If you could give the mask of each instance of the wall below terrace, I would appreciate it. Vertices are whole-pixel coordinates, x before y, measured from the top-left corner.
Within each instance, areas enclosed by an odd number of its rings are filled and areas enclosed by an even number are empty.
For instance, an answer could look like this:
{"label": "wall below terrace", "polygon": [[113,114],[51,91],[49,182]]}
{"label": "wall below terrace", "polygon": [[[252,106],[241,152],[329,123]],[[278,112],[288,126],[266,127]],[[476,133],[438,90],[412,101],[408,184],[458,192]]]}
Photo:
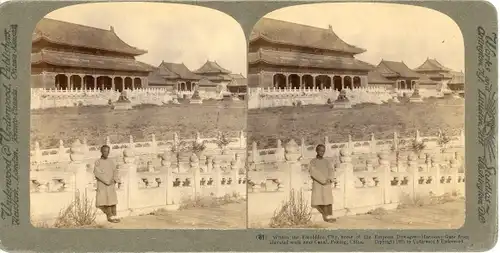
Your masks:
{"label": "wall below terrace", "polygon": [[[340,92],[332,88],[320,90],[316,88],[312,89],[294,89],[288,88],[284,89],[268,88],[254,88],[249,89],[248,100],[248,109],[254,109],[287,106],[292,106],[300,102],[303,105],[322,105],[327,104],[328,100],[332,102],[338,99]],[[348,98],[352,105],[363,103],[381,104],[390,101],[399,102],[398,97],[407,96],[411,96],[415,90],[395,89],[389,89],[382,87],[360,87],[362,88],[345,89]],[[424,98],[433,97],[444,97],[443,92],[433,89],[419,89],[420,96]]]}
{"label": "wall below terrace", "polygon": [[[364,213],[380,207],[388,209],[395,208],[403,201],[421,196],[438,195],[449,193],[465,195],[464,141],[462,137],[453,137],[445,144],[435,144],[437,137],[419,137],[418,141],[426,140],[427,148],[421,151],[420,155],[402,145],[395,149],[389,145],[387,140],[381,140],[380,145],[376,145],[378,140],[372,142],[372,150],[369,145],[354,146],[352,142],[341,144],[334,144],[330,143],[330,149],[325,157],[335,164],[335,178],[333,188],[334,216],[343,216]],[[308,166],[314,152],[309,146],[299,146],[292,139],[284,148],[279,145],[271,154],[260,151],[249,153],[248,192],[248,210],[249,224],[267,225],[274,213],[285,200],[289,198],[291,189],[296,192],[302,191],[305,201],[310,205],[312,179],[309,177]],[[314,219],[319,219],[319,213],[313,209]]]}
{"label": "wall below terrace", "polygon": [[[177,209],[183,201],[205,196],[222,197],[226,195],[246,197],[246,175],[244,167],[244,158],[237,152],[229,152],[225,154],[213,155],[203,159],[199,159],[200,154],[191,153],[183,167],[173,153],[166,151],[160,155],[161,160],[159,165],[148,164],[147,171],[138,171],[137,155],[132,148],[128,148],[123,151],[122,162],[119,166],[119,177],[122,184],[116,184],[118,199],[118,211],[121,216],[144,214],[158,208]],[[68,206],[77,196],[87,199],[91,205],[95,205],[96,180],[92,173],[93,169],[85,160],[83,146],[77,140],[71,148],[70,161],[59,170],[32,170],[30,174],[30,199],[32,221],[48,221],[53,220],[58,216],[59,212]]]}
{"label": "wall below terrace", "polygon": [[[103,106],[108,105],[109,101],[116,102],[120,95],[120,92],[112,90],[51,90],[35,88],[31,88],[31,109],[40,109],[64,107],[71,107],[97,105]],[[180,91],[175,93],[168,89],[164,88],[143,88],[141,89],[127,90],[127,97],[133,105],[147,104],[158,105],[168,104],[172,102],[174,97],[181,98],[185,97],[189,98],[193,95],[193,91]],[[199,94],[202,99],[222,99],[223,94],[210,91],[199,90]]]}

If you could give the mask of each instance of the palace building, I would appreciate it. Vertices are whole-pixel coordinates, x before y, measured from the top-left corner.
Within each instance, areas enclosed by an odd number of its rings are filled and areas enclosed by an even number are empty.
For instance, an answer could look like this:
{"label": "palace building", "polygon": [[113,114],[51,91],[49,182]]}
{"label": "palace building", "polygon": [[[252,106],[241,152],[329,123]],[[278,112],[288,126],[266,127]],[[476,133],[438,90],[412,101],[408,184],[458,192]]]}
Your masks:
{"label": "palace building", "polygon": [[135,57],[145,54],[146,50],[139,49],[126,43],[117,35],[112,27],[108,30],[71,23],[52,19],[44,18],[37,25],[32,36],[31,71],[32,71],[31,88],[60,89],[111,89],[120,91],[126,89],[148,87],[148,75],[152,70],[150,65],[135,60]]}
{"label": "palace building", "polygon": [[463,92],[465,87],[465,77],[463,72],[461,70],[460,72],[456,71],[451,71],[452,77],[452,78],[448,84],[448,86],[451,90],[455,91],[459,91]]}
{"label": "palace building", "polygon": [[230,76],[229,76],[232,72],[222,67],[215,61],[209,61],[207,60],[200,68],[194,71],[194,73],[204,77],[210,81],[216,83],[221,83],[225,85],[226,85],[232,80]]}
{"label": "palace building", "polygon": [[223,68],[217,62],[208,61],[197,70],[193,72],[182,63],[168,63],[163,61],[158,67],[154,68],[154,71],[149,74],[148,78],[150,87],[157,87],[166,88],[179,91],[193,91],[196,85],[200,91],[215,92],[219,93],[224,90],[240,93],[246,91],[246,79],[241,74],[237,75],[231,74],[231,71]]}
{"label": "palace building", "polygon": [[162,63],[152,72],[150,74],[148,78],[151,87],[158,87],[167,88],[171,90],[184,91],[192,91],[199,82],[203,77],[194,73],[183,63],[171,63],[162,61]]}
{"label": "palace building", "polygon": [[403,62],[388,61],[382,59],[382,61],[378,64],[374,70],[375,74],[379,74],[386,79],[392,81],[394,88],[403,89],[413,89],[418,82],[421,77],[420,73],[417,73],[412,70]]}
{"label": "palace building", "polygon": [[456,72],[451,69],[446,67],[439,62],[435,59],[431,59],[427,58],[425,62],[418,67],[414,69],[414,71],[425,76],[426,78],[431,80],[435,82],[439,86],[442,84],[446,84],[451,90],[460,91],[464,89],[464,76],[462,72]]}
{"label": "palace building", "polygon": [[247,92],[247,80],[241,73],[239,74],[230,74],[229,76],[231,77],[231,81],[227,86],[227,90],[232,93],[235,94],[243,95],[244,94]]}
{"label": "palace building", "polygon": [[386,78],[379,72],[375,70],[373,70],[368,73],[368,84],[370,87],[374,87],[381,88],[391,89],[395,87],[395,82],[390,80]]}
{"label": "palace building", "polygon": [[368,85],[368,73],[373,67],[367,63],[356,59],[355,55],[367,51],[347,43],[336,35],[331,26],[327,29],[267,18],[262,18],[255,26],[250,36],[248,60],[249,64],[248,73],[248,87],[300,88],[334,88],[339,90],[343,88],[364,87]]}

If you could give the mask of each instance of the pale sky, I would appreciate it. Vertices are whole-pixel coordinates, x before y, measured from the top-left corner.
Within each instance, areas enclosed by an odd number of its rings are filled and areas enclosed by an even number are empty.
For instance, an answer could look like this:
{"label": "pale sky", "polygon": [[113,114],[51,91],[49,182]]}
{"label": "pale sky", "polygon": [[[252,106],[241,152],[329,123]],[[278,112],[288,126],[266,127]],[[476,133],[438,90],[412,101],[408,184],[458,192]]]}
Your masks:
{"label": "pale sky", "polygon": [[[241,73],[246,76],[246,42],[243,31],[238,23],[231,17],[219,11],[202,7],[177,4],[151,3],[94,3],[76,5],[56,10],[46,16],[50,18],[107,29],[113,25],[115,31],[123,40],[131,45],[149,51],[136,59],[158,67],[162,60],[169,62],[184,63],[192,70],[199,68],[207,59],[218,62],[221,66],[235,73]],[[392,4],[370,3],[327,3],[301,5],[280,9],[268,14],[267,17],[325,28],[331,25],[336,34],[347,43],[366,49],[365,53],[360,54],[355,57],[377,66],[381,59],[396,61],[403,61],[411,68],[415,68],[425,61],[427,57],[436,59],[444,65],[457,71],[464,70],[464,46],[461,31],[451,18],[439,12],[421,7]]]}
{"label": "pale sky", "polygon": [[216,10],[197,6],[174,4],[152,3],[94,3],[90,4],[80,4],[59,9],[50,13],[45,17],[99,28],[108,29],[113,26],[116,34],[124,41],[132,46],[147,50],[147,54],[137,57],[137,60],[156,66],[163,60],[167,62],[184,63],[190,70],[196,70],[207,60],[216,61],[223,67],[235,73],[241,73],[246,76],[247,63],[246,56],[246,40],[241,26],[230,16]]}
{"label": "pale sky", "polygon": [[464,44],[462,34],[457,24],[448,16],[437,11],[421,7],[396,4],[366,3],[328,3],[324,4],[311,4],[288,7],[269,13],[266,17],[319,27],[327,29],[330,24],[334,31],[341,39],[350,44],[366,49],[366,53],[358,54],[356,58],[372,64],[376,65],[382,60],[402,61],[411,68],[417,67],[428,58],[434,58],[447,67],[457,71],[464,71]]}

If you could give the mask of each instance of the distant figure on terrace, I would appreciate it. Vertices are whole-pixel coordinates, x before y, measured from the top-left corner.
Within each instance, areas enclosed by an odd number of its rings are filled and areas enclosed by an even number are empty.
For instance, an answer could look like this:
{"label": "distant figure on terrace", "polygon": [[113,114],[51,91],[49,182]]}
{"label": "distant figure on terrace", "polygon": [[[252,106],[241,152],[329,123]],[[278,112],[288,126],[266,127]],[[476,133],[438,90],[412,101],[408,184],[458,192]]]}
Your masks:
{"label": "distant figure on terrace", "polygon": [[332,215],[333,210],[332,209],[333,201],[332,184],[335,176],[334,174],[335,172],[332,163],[323,157],[325,152],[325,147],[322,143],[316,147],[316,158],[312,159],[309,165],[309,171],[310,175],[313,180],[312,187],[311,206],[316,209],[322,214],[324,221],[329,222],[335,221]]}
{"label": "distant figure on terrace", "polygon": [[108,158],[110,151],[110,147],[107,145],[103,145],[101,148],[101,158],[95,162],[94,173],[97,180],[96,201],[96,207],[102,210],[106,215],[109,222],[116,223],[120,221],[117,217],[117,195],[115,187],[115,183],[120,183],[120,180],[118,176],[118,172],[117,168],[115,164],[112,160]]}

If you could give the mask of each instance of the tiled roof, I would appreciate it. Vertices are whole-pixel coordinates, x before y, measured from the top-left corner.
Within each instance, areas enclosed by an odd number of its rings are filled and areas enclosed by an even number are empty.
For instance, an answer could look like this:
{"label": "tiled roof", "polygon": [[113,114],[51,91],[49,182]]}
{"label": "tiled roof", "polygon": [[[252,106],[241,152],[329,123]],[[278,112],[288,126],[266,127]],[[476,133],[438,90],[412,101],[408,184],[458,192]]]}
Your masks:
{"label": "tiled roof", "polygon": [[195,80],[199,80],[203,78],[203,77],[192,72],[182,63],[172,63],[162,62],[159,66],[158,68],[160,69],[159,74],[163,76],[168,79],[174,79]]}
{"label": "tiled roof", "polygon": [[159,74],[159,70],[157,67],[154,71],[149,74],[148,79],[148,83],[151,84],[155,84],[166,85],[167,83],[167,82],[164,77]]}
{"label": "tiled roof", "polygon": [[305,47],[317,49],[345,52],[353,54],[357,54],[365,52],[366,50],[349,44],[341,39],[330,29],[326,29],[273,19],[267,18],[261,18],[254,27],[250,37],[250,43],[259,39],[262,39],[273,43]]}
{"label": "tiled roof", "polygon": [[424,63],[415,69],[416,72],[429,71],[443,71],[447,72],[451,70],[449,69],[444,66],[435,59],[430,59],[428,58]]}
{"label": "tiled roof", "polygon": [[239,74],[230,74],[231,80],[231,82],[227,85],[230,86],[247,86],[247,80],[243,75]]}
{"label": "tiled roof", "polygon": [[202,78],[197,84],[201,87],[202,86],[217,86],[217,84],[211,81],[206,78]]}
{"label": "tiled roof", "polygon": [[133,59],[110,57],[85,54],[68,52],[47,50],[48,49],[44,49],[39,52],[31,54],[31,64],[38,64],[44,62],[55,66],[76,67],[98,69],[132,71],[148,72],[152,71],[151,67],[147,64],[137,61]]}
{"label": "tiled roof", "polygon": [[391,84],[395,82],[388,79],[381,75],[382,74],[378,72],[375,70],[371,70],[373,71],[368,72],[368,83],[371,84]]}
{"label": "tiled roof", "polygon": [[88,48],[122,53],[137,56],[147,53],[147,51],[136,48],[129,45],[119,38],[112,27],[108,30],[101,29],[67,22],[45,18],[39,21],[32,36],[32,43],[36,42],[40,40],[45,40],[57,44]]}
{"label": "tiled roof", "polygon": [[421,84],[436,84],[440,83],[439,81],[435,81],[430,79],[429,76],[428,76],[424,74],[420,74],[418,82]]}
{"label": "tiled roof", "polygon": [[259,51],[253,53],[249,53],[248,57],[248,61],[251,65],[253,63],[264,62],[269,64],[309,68],[336,69],[353,70],[362,70],[367,71],[372,69],[372,66],[365,62],[349,57],[332,56],[308,54],[295,52],[276,51],[265,49],[259,49]]}
{"label": "tiled roof", "polygon": [[228,74],[232,72],[228,70],[221,67],[217,62],[213,61],[209,61],[207,60],[202,67],[201,67],[197,70],[194,71],[194,73],[201,74],[217,74],[215,73],[222,74]]}
{"label": "tiled roof", "polygon": [[399,62],[382,60],[377,67],[376,70],[380,73],[385,77],[393,77],[414,78],[419,78],[420,74],[415,72],[409,68],[408,67],[407,65],[402,62]]}

